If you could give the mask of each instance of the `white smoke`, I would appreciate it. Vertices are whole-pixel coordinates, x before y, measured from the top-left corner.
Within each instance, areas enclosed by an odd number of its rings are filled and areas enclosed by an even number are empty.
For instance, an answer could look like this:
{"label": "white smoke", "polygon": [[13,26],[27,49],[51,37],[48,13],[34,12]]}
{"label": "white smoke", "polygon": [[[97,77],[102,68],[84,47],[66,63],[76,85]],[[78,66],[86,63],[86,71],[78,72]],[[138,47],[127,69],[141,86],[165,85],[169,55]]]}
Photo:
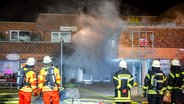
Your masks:
{"label": "white smoke", "polygon": [[[119,16],[115,3],[111,1],[112,2],[108,1],[104,2],[101,2],[100,7],[92,8],[91,10],[91,14],[89,15],[81,14],[78,21],[82,27],[74,36],[73,34],[72,41],[73,41],[75,45],[75,49],[74,53],[70,56],[64,57],[64,61],[63,59],[64,65],[68,68],[74,69],[75,70],[79,68],[83,68],[83,69],[87,70],[97,77],[104,75],[109,72],[110,72],[113,67],[113,64],[111,63],[112,59],[117,58],[117,44],[119,37],[124,29],[125,29],[125,24]],[[112,45],[112,42],[115,42],[115,46]],[[97,73],[101,73],[101,75],[99,74]]]}

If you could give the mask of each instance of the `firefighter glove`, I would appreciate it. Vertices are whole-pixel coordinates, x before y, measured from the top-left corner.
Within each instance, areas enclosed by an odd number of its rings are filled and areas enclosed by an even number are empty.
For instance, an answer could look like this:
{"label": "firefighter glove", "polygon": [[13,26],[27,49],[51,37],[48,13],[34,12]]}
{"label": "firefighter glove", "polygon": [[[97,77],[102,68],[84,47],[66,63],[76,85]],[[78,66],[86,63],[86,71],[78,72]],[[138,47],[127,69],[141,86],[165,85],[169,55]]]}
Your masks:
{"label": "firefighter glove", "polygon": [[125,89],[123,89],[122,92],[125,93],[128,91]]}

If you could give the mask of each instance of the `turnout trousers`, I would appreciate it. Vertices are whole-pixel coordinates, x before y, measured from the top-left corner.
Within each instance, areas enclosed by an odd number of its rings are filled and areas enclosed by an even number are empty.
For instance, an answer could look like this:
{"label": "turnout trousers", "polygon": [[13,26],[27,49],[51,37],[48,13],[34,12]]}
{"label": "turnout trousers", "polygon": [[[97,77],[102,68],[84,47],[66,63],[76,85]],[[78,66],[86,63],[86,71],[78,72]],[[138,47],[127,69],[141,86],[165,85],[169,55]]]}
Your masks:
{"label": "turnout trousers", "polygon": [[[57,91],[44,91],[43,94],[42,98],[44,103],[44,104],[59,104],[60,99],[59,96],[59,92]],[[51,102],[52,102],[53,103],[51,103]]]}
{"label": "turnout trousers", "polygon": [[161,95],[148,95],[148,103],[151,104],[162,104],[163,98],[163,96]]}
{"label": "turnout trousers", "polygon": [[180,104],[180,100],[182,93],[181,89],[173,89],[171,92],[171,104]]}
{"label": "turnout trousers", "polygon": [[19,90],[19,104],[30,104],[31,102],[31,97],[32,93],[31,92],[27,92]]}

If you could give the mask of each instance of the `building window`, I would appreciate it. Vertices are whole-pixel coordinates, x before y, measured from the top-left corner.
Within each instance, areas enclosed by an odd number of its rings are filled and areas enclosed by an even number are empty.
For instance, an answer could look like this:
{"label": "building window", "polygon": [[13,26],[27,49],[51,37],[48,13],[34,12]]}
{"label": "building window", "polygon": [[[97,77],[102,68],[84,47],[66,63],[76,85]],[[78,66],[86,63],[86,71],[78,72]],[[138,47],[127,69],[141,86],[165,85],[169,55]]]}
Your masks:
{"label": "building window", "polygon": [[60,42],[61,37],[63,39],[65,43],[71,42],[71,32],[52,32],[51,37],[51,42]]}
{"label": "building window", "polygon": [[60,42],[60,33],[58,32],[53,32],[51,38],[51,42]]}
{"label": "building window", "polygon": [[30,34],[31,32],[30,31],[22,30],[10,30],[10,40],[15,41],[30,41]]}

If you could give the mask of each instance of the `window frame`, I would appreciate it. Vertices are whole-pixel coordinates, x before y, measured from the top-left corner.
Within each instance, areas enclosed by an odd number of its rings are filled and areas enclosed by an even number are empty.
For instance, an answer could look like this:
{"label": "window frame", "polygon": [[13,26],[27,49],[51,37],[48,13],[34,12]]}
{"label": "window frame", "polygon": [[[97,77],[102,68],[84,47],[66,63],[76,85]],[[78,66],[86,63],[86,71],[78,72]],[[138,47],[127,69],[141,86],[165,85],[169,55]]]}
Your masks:
{"label": "window frame", "polygon": [[[60,32],[51,32],[51,42],[57,42],[55,43],[60,42],[61,37],[64,41],[64,43],[70,43],[71,41],[71,37],[72,33],[69,31],[64,31]],[[64,38],[62,36],[63,33],[67,33],[67,35],[68,35],[70,39]],[[58,38],[59,39],[54,39],[54,34],[57,33],[59,35]],[[66,41],[66,39],[67,39],[67,40]]]}
{"label": "window frame", "polygon": [[[10,40],[13,41],[21,41],[20,38],[21,37],[23,36],[20,36],[20,32],[24,32],[22,31],[26,32],[30,32],[28,33],[31,34],[31,31],[27,30],[10,30]],[[17,37],[16,35],[17,39],[13,39],[12,36],[13,36],[12,32],[16,32],[17,34],[16,33]],[[30,37],[31,39],[31,36]]]}

